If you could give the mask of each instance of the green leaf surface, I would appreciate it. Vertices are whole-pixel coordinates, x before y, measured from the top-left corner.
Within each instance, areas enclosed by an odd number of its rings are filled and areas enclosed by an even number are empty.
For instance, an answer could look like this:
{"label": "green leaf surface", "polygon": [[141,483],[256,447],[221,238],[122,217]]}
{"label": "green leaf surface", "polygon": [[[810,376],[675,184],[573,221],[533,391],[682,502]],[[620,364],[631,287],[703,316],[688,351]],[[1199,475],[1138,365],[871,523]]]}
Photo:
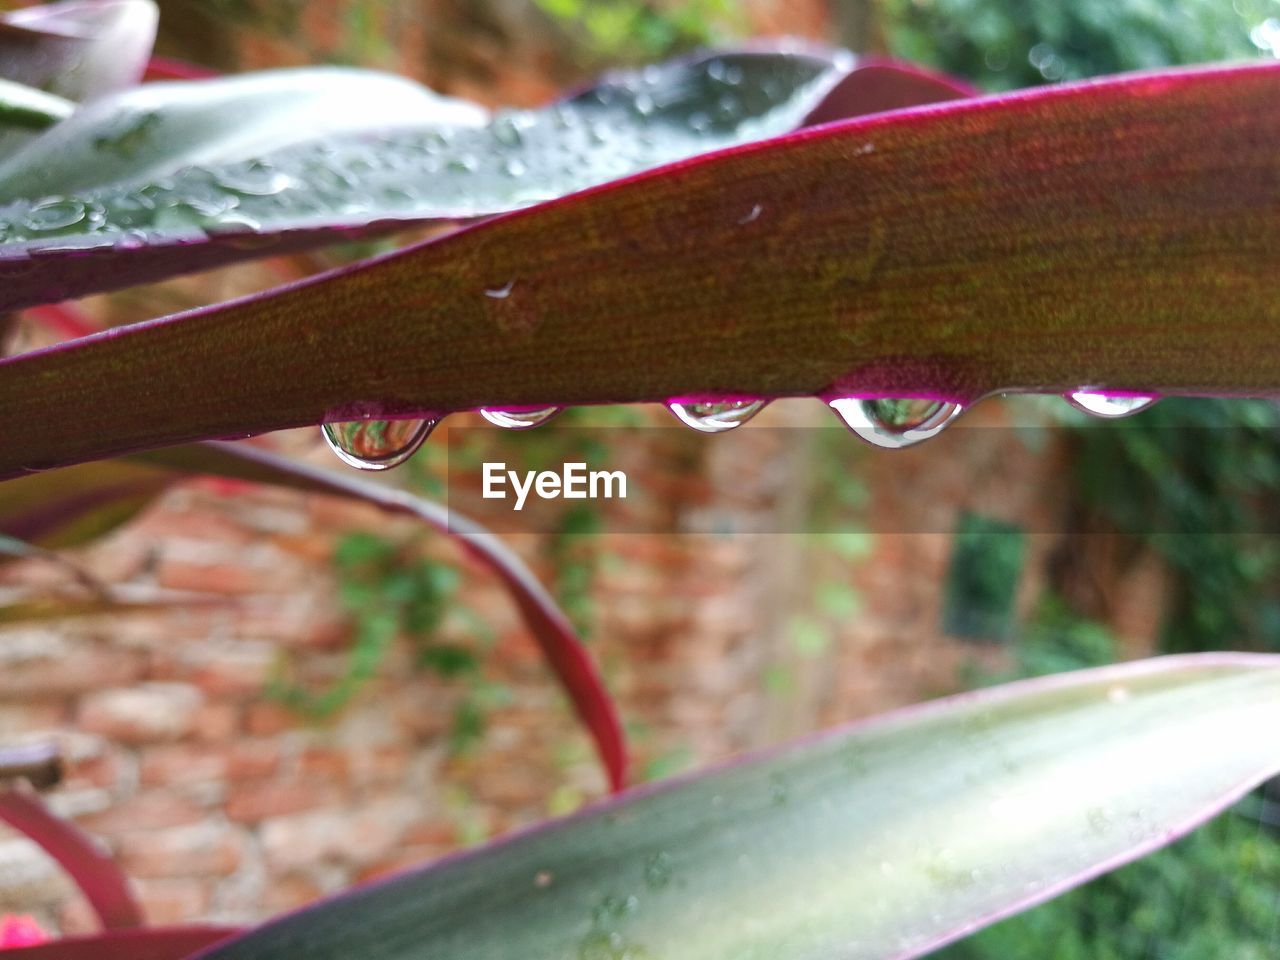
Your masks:
{"label": "green leaf surface", "polygon": [[[123,264],[146,260],[155,248],[175,249],[185,270],[250,255],[316,230],[333,242],[351,231],[386,230],[397,224],[469,218],[515,209],[687,157],[795,129],[853,69],[853,57],[840,50],[714,54],[614,75],[570,98],[536,110],[488,112],[471,103],[441,96],[400,77],[363,70],[324,68],[273,71],[212,80],[150,84],[96,102],[29,143],[0,166],[0,276],[23,273],[28,257],[109,255]],[[958,94],[944,81],[900,70],[914,95],[934,99]],[[65,264],[64,297],[83,292],[74,267],[84,260]],[[21,287],[2,296],[7,307],[25,303]],[[876,76],[895,71],[880,64]]]}
{"label": "green leaf surface", "polygon": [[1083,389],[1190,395],[1280,394],[1280,271],[1275,270],[1280,240],[1280,63],[1147,74],[922,107],[840,122],[708,155],[481,223],[446,237],[268,294],[87,338],[0,362],[0,477],[141,448],[346,419],[435,415],[454,410],[665,400],[672,397],[877,396],[933,397],[969,402],[1002,389],[1060,393]]}
{"label": "green leaf surface", "polygon": [[900,711],[701,775],[629,794],[614,802],[390,881],[361,888],[281,919],[200,955],[203,960],[338,960],[358,956],[372,960],[517,960],[621,960],[906,960],[1172,841],[1280,768],[1280,657],[1203,655],[1134,663],[1013,684]]}
{"label": "green leaf surface", "polygon": [[69,117],[74,109],[74,104],[70,101],[34,88],[0,78],[0,129],[42,130]]}
{"label": "green leaf surface", "polygon": [[[405,78],[369,70],[333,67],[274,70],[209,80],[150,83],[93,102],[0,164],[0,197],[38,199],[57,196],[101,202],[109,219],[91,225],[102,231],[135,229],[138,196],[172,198],[173,207],[185,202],[195,214],[214,205],[218,196],[277,196],[271,190],[283,177],[316,176],[316,169],[263,172],[251,184],[240,164],[303,141],[320,153],[325,142],[342,137],[353,137],[399,125],[449,130],[483,125],[488,114],[475,104],[438,95]],[[122,182],[131,188],[116,200],[108,200],[105,189]],[[126,198],[135,216],[121,222]],[[185,177],[199,176],[198,192]],[[27,227],[28,236],[41,235]]]}

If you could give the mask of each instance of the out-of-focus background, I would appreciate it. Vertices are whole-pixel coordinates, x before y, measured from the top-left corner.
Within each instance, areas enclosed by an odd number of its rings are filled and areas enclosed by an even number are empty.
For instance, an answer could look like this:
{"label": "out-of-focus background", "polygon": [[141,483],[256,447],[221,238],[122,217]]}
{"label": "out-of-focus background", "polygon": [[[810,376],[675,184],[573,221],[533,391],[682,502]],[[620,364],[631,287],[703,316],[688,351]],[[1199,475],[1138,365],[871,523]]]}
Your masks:
{"label": "out-of-focus background", "polygon": [[[704,533],[625,533],[609,522],[616,505],[588,503],[563,512],[552,529],[509,536],[583,630],[627,721],[639,779],[654,779],[835,723],[983,683],[1166,651],[1280,648],[1280,410],[1273,401],[1166,400],[1117,429],[1103,429],[1056,398],[988,400],[941,437],[911,452],[873,451],[839,429],[746,430],[733,447],[690,434],[678,457],[654,455],[671,417],[656,407],[568,412],[575,429],[539,439],[548,462],[587,457],[629,471],[643,510]],[[256,919],[599,798],[605,786],[583,735],[504,593],[446,539],[359,505],[267,489],[231,492],[197,483],[176,488],[135,520],[73,556],[93,576],[153,596],[187,590],[219,602],[140,614],[0,627],[0,743],[58,738],[69,760],[68,778],[48,800],[117,853],[153,922]],[[607,68],[763,35],[799,35],[916,60],[997,90],[1161,65],[1275,55],[1280,49],[1278,0],[880,0],[416,0],[163,0],[158,52],[227,71],[333,61],[390,69],[483,104],[535,105]],[[1265,958],[1280,954],[1280,790],[1262,791],[1183,844],[947,951],[952,958]],[[90,300],[85,308],[102,322],[125,323],[246,292],[381,248],[367,245],[198,276]],[[32,843],[0,830],[0,912],[32,913],[48,930],[89,930],[93,917],[57,869]],[[440,495],[449,457],[479,461],[476,429],[440,431],[395,480]],[[817,401],[778,401],[755,424],[800,429],[832,423]],[[0,567],[0,590],[54,582],[67,571],[37,558]],[[277,437],[286,453],[329,465],[314,430]],[[48,333],[21,328],[16,349],[47,343]]]}

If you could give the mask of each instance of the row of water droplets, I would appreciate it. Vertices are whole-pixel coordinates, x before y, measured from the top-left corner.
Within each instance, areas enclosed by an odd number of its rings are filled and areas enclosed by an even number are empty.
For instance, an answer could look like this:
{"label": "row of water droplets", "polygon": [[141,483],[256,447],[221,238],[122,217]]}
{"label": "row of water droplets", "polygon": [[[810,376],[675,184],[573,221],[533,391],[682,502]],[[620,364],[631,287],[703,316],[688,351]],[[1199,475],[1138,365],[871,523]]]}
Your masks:
{"label": "row of water droplets", "polygon": [[[868,398],[847,397],[828,399],[827,403],[855,436],[877,447],[893,449],[907,448],[936,436],[966,410],[962,404],[921,398]],[[322,433],[331,450],[346,464],[364,470],[386,470],[410,459],[443,417],[421,419],[344,421],[323,424]],[[757,415],[769,402],[759,398],[716,401],[669,401],[667,407],[682,424],[703,433],[721,433],[737,428]],[[1083,390],[1066,395],[1069,402],[1093,416],[1108,418],[1126,417],[1149,407],[1158,399],[1150,395],[1122,396]],[[485,420],[503,429],[524,430],[540,426],[555,417],[563,408],[553,406],[542,408],[501,409],[487,408],[479,410]]]}
{"label": "row of water droplets", "polygon": [[[798,55],[782,59],[727,55],[615,74],[585,93],[541,109],[500,111],[484,126],[454,125],[327,137],[238,161],[187,166],[150,182],[113,184],[74,195],[17,199],[0,207],[0,242],[29,245],[33,251],[144,244],[159,236],[229,235],[322,225],[341,220],[362,224],[375,220],[468,217],[532,204],[703,152],[782,133],[799,123],[837,73],[828,61]],[[141,111],[119,116],[115,126],[94,136],[96,150],[126,156],[170,135],[162,114]]]}

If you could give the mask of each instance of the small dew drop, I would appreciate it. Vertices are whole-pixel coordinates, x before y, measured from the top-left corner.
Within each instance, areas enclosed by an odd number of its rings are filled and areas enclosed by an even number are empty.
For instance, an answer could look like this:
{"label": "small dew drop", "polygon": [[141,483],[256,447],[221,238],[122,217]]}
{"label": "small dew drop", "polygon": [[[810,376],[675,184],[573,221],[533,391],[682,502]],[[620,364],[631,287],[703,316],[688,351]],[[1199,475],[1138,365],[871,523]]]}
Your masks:
{"label": "small dew drop", "polygon": [[738,400],[718,402],[687,402],[673,401],[668,403],[669,410],[684,424],[700,432],[707,433],[720,433],[736,428],[754,417],[767,404],[766,400]]}
{"label": "small dew drop", "polygon": [[862,440],[879,447],[893,449],[905,448],[934,437],[963,412],[964,407],[960,404],[921,398],[840,398],[828,402],[849,429]]}
{"label": "small dew drop", "polygon": [[492,299],[507,299],[511,294],[515,285],[514,279],[499,287],[484,289],[485,296]]}
{"label": "small dew drop", "polygon": [[550,871],[542,870],[536,873],[534,879],[534,886],[540,889],[544,889],[550,886],[554,880],[554,876]]}
{"label": "small dew drop", "polygon": [[417,450],[439,422],[439,418],[418,420],[363,420],[325,423],[321,430],[329,448],[345,463],[360,470],[377,471],[389,469],[406,462]]}
{"label": "small dew drop", "polygon": [[257,160],[215,172],[215,181],[222,187],[247,196],[272,196],[297,185],[297,181],[292,177],[275,169],[270,164]]}
{"label": "small dew drop", "polygon": [[28,209],[24,218],[25,225],[31,230],[45,232],[65,229],[77,225],[86,218],[87,212],[85,205],[81,202],[73,199],[52,198],[35,204]]}
{"label": "small dew drop", "polygon": [[1152,406],[1159,398],[1149,395],[1115,396],[1093,391],[1082,390],[1069,394],[1068,399],[1074,406],[1092,415],[1105,418],[1118,418],[1133,415]]}
{"label": "small dew drop", "polygon": [[482,417],[488,422],[504,429],[521,430],[530,429],[541,425],[549,421],[561,411],[561,407],[554,406],[530,410],[507,410],[484,408],[479,411]]}
{"label": "small dew drop", "polygon": [[647,887],[654,892],[667,887],[671,881],[674,870],[673,857],[663,850],[650,856],[645,863],[644,878]]}
{"label": "small dew drop", "polygon": [[741,225],[745,225],[756,221],[761,215],[764,207],[760,204],[755,204],[748,213],[739,218],[737,222]]}
{"label": "small dew drop", "polygon": [[502,146],[517,147],[523,143],[523,137],[520,125],[515,117],[509,114],[505,114],[498,117],[493,123],[491,128],[494,136]]}

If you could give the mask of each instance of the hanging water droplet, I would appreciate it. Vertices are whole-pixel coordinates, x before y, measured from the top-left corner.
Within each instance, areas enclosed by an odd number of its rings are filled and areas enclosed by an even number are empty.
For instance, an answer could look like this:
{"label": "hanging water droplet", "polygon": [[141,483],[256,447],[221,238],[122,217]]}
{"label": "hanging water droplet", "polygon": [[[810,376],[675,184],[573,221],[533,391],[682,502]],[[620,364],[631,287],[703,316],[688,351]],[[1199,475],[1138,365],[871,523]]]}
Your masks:
{"label": "hanging water droplet", "polygon": [[767,400],[739,400],[716,402],[685,402],[673,401],[668,403],[668,408],[681,422],[694,429],[706,433],[720,433],[735,428],[748,421],[766,405]]}
{"label": "hanging water droplet", "polygon": [[850,430],[861,439],[876,446],[893,449],[907,447],[931,438],[939,433],[965,409],[959,404],[922,398],[840,398],[828,402]]}
{"label": "hanging water droplet", "polygon": [[529,429],[542,425],[550,420],[563,409],[557,406],[543,408],[530,410],[507,410],[484,408],[479,411],[482,417],[490,423],[502,428],[517,430]]}
{"label": "hanging water droplet", "polygon": [[411,457],[439,422],[439,418],[418,420],[362,420],[325,423],[322,428],[323,435],[331,450],[345,463],[358,469],[373,471],[385,470],[400,465]]}
{"label": "hanging water droplet", "polygon": [[1091,415],[1107,418],[1118,418],[1132,415],[1150,407],[1157,401],[1158,397],[1149,395],[1115,396],[1097,392],[1083,390],[1070,393],[1067,398],[1073,405]]}

